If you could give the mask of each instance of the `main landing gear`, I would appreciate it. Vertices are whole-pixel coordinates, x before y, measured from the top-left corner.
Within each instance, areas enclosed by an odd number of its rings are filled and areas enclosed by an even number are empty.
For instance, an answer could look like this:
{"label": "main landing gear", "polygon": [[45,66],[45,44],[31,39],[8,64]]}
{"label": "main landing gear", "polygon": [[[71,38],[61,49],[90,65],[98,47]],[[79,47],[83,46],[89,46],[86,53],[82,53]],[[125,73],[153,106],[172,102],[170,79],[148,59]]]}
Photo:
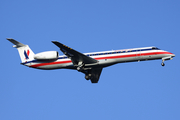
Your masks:
{"label": "main landing gear", "polygon": [[86,80],[90,80],[92,76],[91,74],[86,74],[85,77]]}
{"label": "main landing gear", "polygon": [[85,74],[85,79],[88,80],[92,79],[93,77],[92,71],[91,70],[87,70]]}
{"label": "main landing gear", "polygon": [[78,65],[77,69],[80,73],[84,68],[85,64],[83,62],[79,62]]}

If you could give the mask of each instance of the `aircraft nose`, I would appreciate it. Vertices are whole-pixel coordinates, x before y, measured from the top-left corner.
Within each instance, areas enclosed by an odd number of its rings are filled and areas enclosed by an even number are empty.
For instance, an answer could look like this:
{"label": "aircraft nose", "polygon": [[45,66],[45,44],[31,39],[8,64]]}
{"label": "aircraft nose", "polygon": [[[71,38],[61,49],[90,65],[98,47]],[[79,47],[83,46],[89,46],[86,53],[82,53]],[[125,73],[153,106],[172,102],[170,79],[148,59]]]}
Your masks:
{"label": "aircraft nose", "polygon": [[172,57],[175,57],[175,54],[172,54]]}

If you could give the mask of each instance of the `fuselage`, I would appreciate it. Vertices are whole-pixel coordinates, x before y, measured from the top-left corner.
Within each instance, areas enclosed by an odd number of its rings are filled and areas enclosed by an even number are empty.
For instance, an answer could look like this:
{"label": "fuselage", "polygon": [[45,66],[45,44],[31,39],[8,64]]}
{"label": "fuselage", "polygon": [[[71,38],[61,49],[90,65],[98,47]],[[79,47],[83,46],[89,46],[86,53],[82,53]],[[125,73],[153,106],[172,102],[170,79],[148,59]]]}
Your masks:
{"label": "fuselage", "polygon": [[57,41],[52,41],[52,43],[56,45],[64,55],[60,56],[58,51],[48,51],[42,52],[35,54],[34,53],[29,46],[21,43],[11,38],[7,38],[7,40],[14,44],[13,48],[17,48],[18,51],[23,65],[33,68],[46,70],[61,69],[73,69],[85,74],[85,79],[87,80],[91,80],[91,83],[98,83],[101,73],[104,67],[107,67],[118,63],[131,62],[142,61],[151,60],[162,59],[162,61],[161,65],[164,66],[164,61],[169,60],[170,60],[175,56],[174,54],[167,51],[161,50],[156,47],[146,47],[140,48],[126,49],[120,50],[104,51],[100,52],[84,53],[84,54],[73,49]]}
{"label": "fuselage", "polygon": [[[85,69],[103,67],[107,67],[114,64],[128,62],[143,61],[147,60],[151,60],[167,58],[171,58],[175,56],[174,54],[167,51],[161,50],[156,47],[144,47],[142,48],[137,48],[129,49],[117,50],[98,52],[88,53],[84,53],[85,55],[93,58],[97,60],[98,60],[98,62],[93,64],[85,64]],[[74,66],[71,60],[67,56],[63,55],[61,56],[59,56],[58,59],[54,60],[45,61],[39,60],[34,60],[22,63],[24,65],[34,68],[47,70],[54,69],[59,69],[63,68],[70,69],[77,69],[77,66]]]}

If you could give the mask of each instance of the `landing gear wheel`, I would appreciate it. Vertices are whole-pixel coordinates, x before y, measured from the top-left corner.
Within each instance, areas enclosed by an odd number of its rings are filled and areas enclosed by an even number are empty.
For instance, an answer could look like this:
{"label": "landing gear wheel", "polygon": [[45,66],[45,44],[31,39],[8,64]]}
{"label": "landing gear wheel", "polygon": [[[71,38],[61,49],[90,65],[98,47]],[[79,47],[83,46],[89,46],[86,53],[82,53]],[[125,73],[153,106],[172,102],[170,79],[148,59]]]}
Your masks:
{"label": "landing gear wheel", "polygon": [[161,65],[164,66],[166,65],[162,62]]}
{"label": "landing gear wheel", "polygon": [[89,76],[86,75],[85,78],[87,80],[91,79],[89,77]]}
{"label": "landing gear wheel", "polygon": [[85,75],[85,79],[88,80],[92,79],[91,78],[91,74],[87,74],[89,75]]}

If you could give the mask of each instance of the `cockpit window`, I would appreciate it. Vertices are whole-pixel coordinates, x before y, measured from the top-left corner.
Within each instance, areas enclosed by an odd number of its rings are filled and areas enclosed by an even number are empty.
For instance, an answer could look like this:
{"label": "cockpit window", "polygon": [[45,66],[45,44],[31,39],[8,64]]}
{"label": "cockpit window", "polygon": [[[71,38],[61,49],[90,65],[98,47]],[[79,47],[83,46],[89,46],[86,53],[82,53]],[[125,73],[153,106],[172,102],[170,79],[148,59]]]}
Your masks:
{"label": "cockpit window", "polygon": [[156,47],[152,47],[153,50],[158,50],[160,49]]}

